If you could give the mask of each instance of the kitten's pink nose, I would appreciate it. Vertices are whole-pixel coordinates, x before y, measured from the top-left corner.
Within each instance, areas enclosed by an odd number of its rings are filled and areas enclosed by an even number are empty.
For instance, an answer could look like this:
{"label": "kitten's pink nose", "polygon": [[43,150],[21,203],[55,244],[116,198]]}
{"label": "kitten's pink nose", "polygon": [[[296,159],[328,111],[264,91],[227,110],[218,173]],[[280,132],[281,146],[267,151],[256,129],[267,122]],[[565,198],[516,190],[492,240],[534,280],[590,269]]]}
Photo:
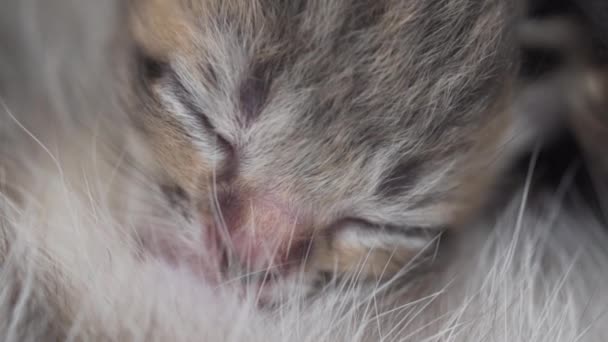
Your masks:
{"label": "kitten's pink nose", "polygon": [[301,254],[307,239],[311,235],[304,214],[286,197],[271,193],[251,191],[221,196],[219,200],[220,209],[223,220],[218,228],[225,230],[219,234],[224,236],[224,244],[228,248],[231,255],[235,256],[240,264],[251,269],[265,268],[269,267],[281,269],[296,257]]}

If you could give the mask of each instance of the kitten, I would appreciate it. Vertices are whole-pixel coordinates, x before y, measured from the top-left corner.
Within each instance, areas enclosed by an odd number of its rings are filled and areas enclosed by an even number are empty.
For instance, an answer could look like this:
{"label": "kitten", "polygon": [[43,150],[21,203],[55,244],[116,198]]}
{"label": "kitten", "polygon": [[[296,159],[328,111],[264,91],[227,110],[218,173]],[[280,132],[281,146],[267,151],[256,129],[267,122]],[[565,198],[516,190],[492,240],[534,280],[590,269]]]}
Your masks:
{"label": "kitten", "polygon": [[[442,230],[455,225],[475,204],[496,171],[489,154],[505,141],[510,87],[515,82],[516,54],[508,28],[518,10],[515,5],[500,1],[410,2],[372,1],[309,1],[271,2],[258,1],[140,1],[133,13],[135,43],[142,57],[141,92],[145,106],[132,114],[153,148],[159,167],[159,182],[194,227],[189,233],[198,237],[201,224],[207,229],[194,247],[182,244],[174,232],[167,232],[154,249],[177,262],[187,260],[208,274],[236,268],[237,273],[274,269],[273,276],[288,277],[305,257],[304,271],[313,276],[323,274],[370,279],[391,277],[425,250],[430,253]],[[202,245],[205,255],[198,257]]]}
{"label": "kitten", "polygon": [[[334,340],[355,341],[394,340],[604,340],[605,278],[605,225],[585,198],[561,176],[557,187],[508,168],[528,142],[519,135],[526,111],[514,118],[510,105],[518,94],[518,52],[512,24],[523,15],[521,5],[507,1],[330,1],[137,1],[127,4],[84,0],[80,4],[9,1],[0,17],[2,114],[0,157],[4,182],[0,239],[0,335],[5,340]],[[514,191],[501,193],[497,211],[480,212],[500,177],[511,183]],[[534,154],[525,171],[543,172]]]}

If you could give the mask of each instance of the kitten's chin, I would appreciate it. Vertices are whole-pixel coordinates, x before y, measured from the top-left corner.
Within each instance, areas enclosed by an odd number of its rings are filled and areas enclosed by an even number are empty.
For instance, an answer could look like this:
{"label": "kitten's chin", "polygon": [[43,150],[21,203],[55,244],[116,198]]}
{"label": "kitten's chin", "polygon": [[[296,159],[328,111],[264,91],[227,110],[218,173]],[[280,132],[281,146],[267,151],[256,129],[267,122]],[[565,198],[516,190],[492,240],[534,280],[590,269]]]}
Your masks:
{"label": "kitten's chin", "polygon": [[287,290],[293,292],[295,286],[300,287],[308,282],[301,278],[305,274],[303,266],[309,242],[293,238],[283,241],[263,239],[251,230],[230,231],[213,224],[206,224],[204,219],[197,219],[190,224],[191,231],[181,229],[184,227],[165,227],[140,235],[144,259],[155,258],[178,272],[185,271],[194,275],[193,280],[199,282],[202,286],[215,288],[223,292],[227,290],[234,291],[242,298],[252,298],[262,306],[276,304]]}
{"label": "kitten's chin", "polygon": [[139,222],[135,236],[139,246],[139,255],[143,262],[155,261],[177,271],[190,273],[199,281],[206,285],[217,286],[224,281],[227,262],[226,248],[221,242],[222,240],[214,229],[198,219],[182,220],[173,216],[169,216],[168,223],[162,224],[145,219]]}

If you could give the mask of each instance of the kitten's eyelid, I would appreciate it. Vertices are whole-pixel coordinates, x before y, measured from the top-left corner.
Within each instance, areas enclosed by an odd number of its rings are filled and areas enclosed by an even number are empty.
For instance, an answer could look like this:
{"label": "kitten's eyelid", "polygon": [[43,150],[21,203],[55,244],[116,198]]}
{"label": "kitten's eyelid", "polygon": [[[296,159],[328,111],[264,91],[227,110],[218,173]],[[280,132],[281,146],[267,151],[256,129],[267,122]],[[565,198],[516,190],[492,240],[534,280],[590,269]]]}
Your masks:
{"label": "kitten's eyelid", "polygon": [[175,95],[186,111],[185,115],[189,116],[195,120],[197,124],[201,127],[203,132],[198,132],[201,134],[212,134],[214,146],[224,154],[221,177],[219,178],[230,178],[234,176],[238,164],[236,147],[234,143],[227,137],[219,132],[213,124],[205,112],[200,109],[199,105],[192,101],[194,97],[181,81],[176,73],[172,71],[170,81],[170,87]]}
{"label": "kitten's eyelid", "polygon": [[205,157],[217,164],[220,178],[230,178],[234,175],[237,164],[236,155],[236,149],[233,143],[225,136],[218,132],[207,117],[191,99],[190,94],[179,82],[176,78],[178,76],[169,71],[161,83],[156,86],[156,93],[159,97],[165,109],[181,123],[185,130],[186,135],[205,155]]}
{"label": "kitten's eyelid", "polygon": [[206,114],[200,111],[194,109],[188,108],[189,114],[193,116],[196,120],[203,128],[205,134],[212,134],[214,143],[216,148],[220,149],[223,153],[227,154],[229,158],[233,158],[236,152],[235,144],[225,135],[219,132],[215,126],[211,122]]}
{"label": "kitten's eyelid", "polygon": [[215,131],[213,131],[215,135],[216,146],[220,149],[221,149],[223,153],[227,154],[227,157],[231,159],[235,157],[236,153],[236,148],[235,148],[233,143],[223,136]]}
{"label": "kitten's eyelid", "polygon": [[431,229],[415,227],[411,228],[400,226],[379,225],[365,222],[365,220],[357,219],[342,223],[340,228],[334,232],[334,241],[338,241],[340,245],[363,247],[371,249],[391,249],[396,247],[405,248],[412,250],[421,250],[429,246],[430,242],[437,241],[441,234],[441,231]]}
{"label": "kitten's eyelid", "polygon": [[331,224],[332,229],[337,230],[341,230],[351,228],[355,228],[368,229],[378,225],[376,225],[364,219],[355,217],[347,217],[337,220]]}
{"label": "kitten's eyelid", "polygon": [[207,132],[214,134],[215,140],[217,142],[217,146],[226,152],[232,154],[235,152],[234,143],[226,136],[218,132],[217,128],[212,123],[208,116],[193,99],[195,98],[193,95],[182,82],[178,74],[174,72],[170,67],[166,71],[168,75],[167,78],[167,88],[172,93],[172,97],[178,101],[185,110],[184,114],[194,119],[199,126]]}
{"label": "kitten's eyelid", "polygon": [[342,219],[332,225],[336,231],[352,229],[365,230],[369,231],[373,230],[390,234],[394,234],[406,236],[414,238],[432,238],[446,229],[442,227],[433,228],[429,227],[410,226],[403,224],[397,224],[377,223],[361,218],[354,218],[350,217],[348,218]]}
{"label": "kitten's eyelid", "polygon": [[[211,122],[207,114],[202,111],[199,106],[192,100],[194,96],[183,83],[179,76],[171,67],[170,63],[146,54],[142,51],[138,49],[137,53],[141,71],[145,79],[155,81],[163,79],[166,86],[161,87],[162,91],[168,92],[172,95],[168,96],[179,103],[179,107],[184,109],[184,114],[194,119],[205,131],[203,134],[210,133],[214,135],[214,140],[216,147],[220,149],[223,153],[227,154],[229,158],[233,158],[235,151],[234,143],[226,136],[218,132],[216,128]],[[175,107],[172,111],[178,111]],[[174,113],[179,115],[181,113]]]}

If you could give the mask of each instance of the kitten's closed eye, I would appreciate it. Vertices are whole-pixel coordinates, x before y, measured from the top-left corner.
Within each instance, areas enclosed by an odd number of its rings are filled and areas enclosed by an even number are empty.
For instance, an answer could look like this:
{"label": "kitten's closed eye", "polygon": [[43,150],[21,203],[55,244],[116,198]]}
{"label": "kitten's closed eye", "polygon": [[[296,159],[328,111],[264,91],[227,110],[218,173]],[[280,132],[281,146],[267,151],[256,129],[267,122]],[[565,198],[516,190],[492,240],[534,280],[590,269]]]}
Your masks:
{"label": "kitten's closed eye", "polygon": [[376,280],[406,275],[410,271],[421,265],[426,257],[434,252],[442,231],[423,228],[408,228],[374,224],[360,219],[344,219],[332,226],[332,233],[330,237],[315,245],[315,251],[311,266],[317,272],[334,274],[347,277]]}
{"label": "kitten's closed eye", "polygon": [[145,92],[160,103],[159,109],[151,120],[155,121],[147,126],[162,130],[165,140],[164,144],[168,142],[167,153],[174,152],[180,146],[191,148],[204,152],[209,161],[213,179],[220,181],[233,177],[238,166],[236,143],[224,134],[220,132],[202,106],[197,102],[196,97],[180,77],[170,62],[163,59],[149,56],[140,52],[138,59],[140,74],[144,79]]}

